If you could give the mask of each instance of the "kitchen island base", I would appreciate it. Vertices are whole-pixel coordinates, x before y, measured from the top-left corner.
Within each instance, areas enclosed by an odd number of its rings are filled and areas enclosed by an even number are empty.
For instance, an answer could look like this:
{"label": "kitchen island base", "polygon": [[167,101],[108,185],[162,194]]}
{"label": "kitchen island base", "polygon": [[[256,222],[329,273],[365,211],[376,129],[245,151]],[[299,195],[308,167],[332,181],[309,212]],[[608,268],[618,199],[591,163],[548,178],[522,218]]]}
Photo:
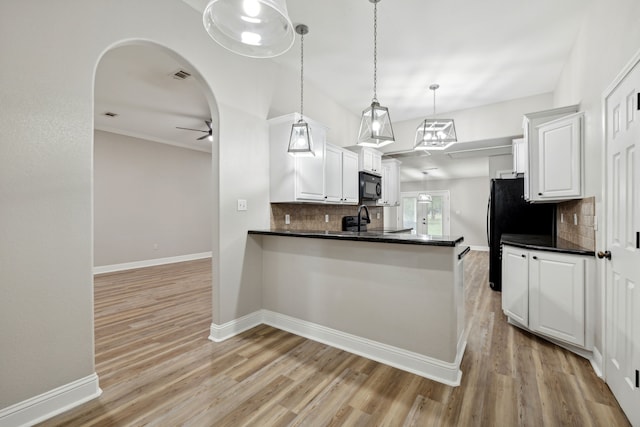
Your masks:
{"label": "kitchen island base", "polygon": [[459,385],[461,377],[460,365],[465,347],[463,270],[462,249],[457,241],[449,246],[416,244],[416,245],[333,239],[312,239],[273,235],[256,236],[263,249],[263,323],[399,368],[448,385]]}

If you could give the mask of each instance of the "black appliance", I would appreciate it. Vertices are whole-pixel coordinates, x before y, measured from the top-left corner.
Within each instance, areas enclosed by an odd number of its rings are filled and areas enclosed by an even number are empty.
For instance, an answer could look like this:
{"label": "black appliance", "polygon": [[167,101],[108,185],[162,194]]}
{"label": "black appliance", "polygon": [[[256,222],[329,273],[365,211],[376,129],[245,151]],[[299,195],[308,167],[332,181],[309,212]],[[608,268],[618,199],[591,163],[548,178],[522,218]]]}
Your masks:
{"label": "black appliance", "polygon": [[381,183],[381,176],[373,174],[368,172],[360,171],[359,174],[359,194],[360,200],[379,200],[381,197],[382,188]]}
{"label": "black appliance", "polygon": [[491,290],[501,291],[502,278],[501,261],[501,247],[500,240],[502,234],[523,234],[556,236],[556,204],[531,204],[524,200],[524,178],[515,178],[513,179],[492,179],[490,183],[490,194],[487,213],[487,237],[489,249],[489,279]]}
{"label": "black appliance", "polygon": [[361,220],[360,230],[358,227],[358,216],[344,216],[342,219],[342,231],[351,231],[355,232],[360,231],[367,231],[367,224],[365,220]]}

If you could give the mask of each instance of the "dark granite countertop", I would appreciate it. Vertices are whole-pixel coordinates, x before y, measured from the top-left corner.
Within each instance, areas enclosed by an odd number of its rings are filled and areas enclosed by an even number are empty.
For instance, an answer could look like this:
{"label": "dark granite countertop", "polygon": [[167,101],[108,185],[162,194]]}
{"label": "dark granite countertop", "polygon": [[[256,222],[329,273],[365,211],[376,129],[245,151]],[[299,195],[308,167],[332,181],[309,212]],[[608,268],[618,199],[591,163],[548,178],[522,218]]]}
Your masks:
{"label": "dark granite countertop", "polygon": [[549,235],[534,235],[512,234],[502,234],[501,243],[526,249],[546,251],[580,255],[595,256],[595,252],[592,250],[584,248],[566,240],[555,238]]}
{"label": "dark granite countertop", "polygon": [[307,230],[303,231],[283,230],[249,230],[248,234],[312,238],[341,240],[360,241],[383,243],[410,244],[417,245],[439,246],[454,247],[463,241],[463,236],[441,236],[421,235],[397,233],[398,232],[386,233],[382,231],[353,232],[343,231],[321,231]]}

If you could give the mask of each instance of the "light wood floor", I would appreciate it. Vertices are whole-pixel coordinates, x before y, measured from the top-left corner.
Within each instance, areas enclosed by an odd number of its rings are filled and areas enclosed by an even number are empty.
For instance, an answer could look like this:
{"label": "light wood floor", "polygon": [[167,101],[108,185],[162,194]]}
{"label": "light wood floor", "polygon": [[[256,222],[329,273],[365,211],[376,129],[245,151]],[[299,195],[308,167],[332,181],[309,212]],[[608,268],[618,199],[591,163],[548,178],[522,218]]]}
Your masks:
{"label": "light wood floor", "polygon": [[103,275],[95,278],[96,362],[103,394],[99,398],[41,424],[45,426],[241,426],[338,426],[629,426],[628,422],[606,385],[596,377],[588,361],[507,324],[500,308],[500,294],[488,289],[488,253],[472,252],[466,258],[465,278],[468,323],[471,329],[462,365],[463,377],[461,387],[450,387],[266,326],[260,326],[219,344],[207,340],[211,317],[211,263],[204,260]]}

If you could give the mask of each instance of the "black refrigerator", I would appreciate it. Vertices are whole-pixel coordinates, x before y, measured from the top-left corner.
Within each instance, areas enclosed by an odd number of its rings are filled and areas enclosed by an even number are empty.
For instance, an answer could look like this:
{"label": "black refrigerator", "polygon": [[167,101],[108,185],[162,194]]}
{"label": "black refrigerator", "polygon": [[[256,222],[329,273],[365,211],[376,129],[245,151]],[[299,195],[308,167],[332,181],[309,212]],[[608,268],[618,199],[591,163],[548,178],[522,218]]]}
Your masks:
{"label": "black refrigerator", "polygon": [[556,204],[531,204],[524,200],[524,178],[515,178],[513,179],[492,179],[490,183],[490,193],[487,212],[487,237],[489,249],[489,280],[491,289],[495,291],[501,291],[502,286],[501,253],[500,239],[502,234],[519,234],[548,235],[555,236]]}

